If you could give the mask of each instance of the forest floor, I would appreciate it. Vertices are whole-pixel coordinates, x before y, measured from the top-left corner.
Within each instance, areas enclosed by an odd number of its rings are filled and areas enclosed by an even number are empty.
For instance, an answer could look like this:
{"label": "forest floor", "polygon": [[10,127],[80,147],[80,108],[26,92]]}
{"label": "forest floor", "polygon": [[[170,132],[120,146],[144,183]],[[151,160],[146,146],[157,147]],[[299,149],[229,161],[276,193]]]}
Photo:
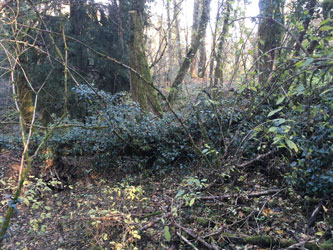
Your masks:
{"label": "forest floor", "polygon": [[[41,178],[31,176],[25,187],[25,193],[18,207],[3,245],[3,249],[217,249],[333,249],[331,240],[333,228],[333,208],[332,197],[321,199],[302,197],[285,187],[279,175],[269,173],[268,168],[235,169],[227,166],[213,170],[200,166],[190,166],[187,170],[175,169],[171,172],[153,174],[148,171],[124,172],[124,168],[115,168],[109,173],[88,172],[86,177],[61,190],[48,186]],[[17,183],[19,155],[9,151],[0,153],[0,196],[1,200],[0,215],[4,215],[8,205],[8,201]]]}

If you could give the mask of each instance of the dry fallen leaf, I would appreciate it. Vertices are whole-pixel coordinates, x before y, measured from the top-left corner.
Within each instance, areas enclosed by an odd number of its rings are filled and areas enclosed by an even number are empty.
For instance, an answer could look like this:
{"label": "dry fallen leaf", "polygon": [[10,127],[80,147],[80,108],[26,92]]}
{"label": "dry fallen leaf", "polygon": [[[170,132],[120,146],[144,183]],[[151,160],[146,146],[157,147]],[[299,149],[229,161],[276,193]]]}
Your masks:
{"label": "dry fallen leaf", "polygon": [[283,234],[283,230],[279,229],[278,230],[277,228],[276,233],[280,235]]}
{"label": "dry fallen leaf", "polygon": [[264,209],[263,210],[263,215],[266,217],[270,214],[274,213],[273,212],[271,209],[267,208],[266,208]]}

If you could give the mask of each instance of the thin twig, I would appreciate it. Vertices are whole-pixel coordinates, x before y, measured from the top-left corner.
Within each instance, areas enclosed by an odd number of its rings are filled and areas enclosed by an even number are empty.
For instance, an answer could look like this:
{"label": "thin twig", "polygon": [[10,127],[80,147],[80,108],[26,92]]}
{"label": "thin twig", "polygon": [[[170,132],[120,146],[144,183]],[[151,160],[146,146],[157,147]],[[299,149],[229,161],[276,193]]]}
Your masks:
{"label": "thin twig", "polygon": [[255,158],[247,162],[240,164],[236,165],[237,167],[242,168],[252,165],[253,163],[261,160],[274,153],[276,152],[274,151],[270,151],[270,152],[263,154],[259,155]]}
{"label": "thin twig", "polygon": [[140,229],[140,231],[146,230],[146,229],[151,227],[155,224],[162,219],[163,219],[172,215],[172,212],[169,212],[163,215],[164,216],[159,217],[152,221],[147,224]]}
{"label": "thin twig", "polygon": [[188,234],[189,235],[193,238],[197,240],[202,244],[209,249],[219,250],[219,247],[213,244],[210,244],[208,243],[201,237],[192,232],[191,230],[186,228],[182,226],[176,222],[173,222],[173,225],[177,227]]}
{"label": "thin twig", "polygon": [[228,194],[217,196],[206,196],[198,197],[198,199],[203,200],[222,200],[236,197],[240,196],[247,197],[257,197],[274,194],[282,190],[278,189],[270,189],[272,190],[267,190],[263,191],[248,193],[247,195],[246,193],[244,194],[239,193],[235,194]]}
{"label": "thin twig", "polygon": [[181,239],[182,240],[192,247],[193,249],[198,250],[200,250],[198,248],[194,246],[191,242],[182,235],[180,234],[182,233],[177,232],[176,233]]}
{"label": "thin twig", "polygon": [[[259,218],[260,215],[267,203],[268,203],[269,199],[266,199],[266,200],[258,213],[256,218]],[[272,197],[269,198],[271,199],[280,193],[282,190],[277,191]]]}
{"label": "thin twig", "polygon": [[0,7],[0,11],[2,11],[7,5],[13,1],[14,0],[7,0],[9,1],[5,1]]}

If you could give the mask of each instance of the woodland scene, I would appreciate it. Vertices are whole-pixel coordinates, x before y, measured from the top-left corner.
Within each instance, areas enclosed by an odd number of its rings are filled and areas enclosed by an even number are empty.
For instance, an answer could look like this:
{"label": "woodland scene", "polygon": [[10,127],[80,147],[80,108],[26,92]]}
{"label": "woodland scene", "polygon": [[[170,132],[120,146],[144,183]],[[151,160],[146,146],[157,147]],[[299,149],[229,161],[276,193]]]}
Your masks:
{"label": "woodland scene", "polygon": [[333,250],[333,0],[0,0],[0,249],[44,250],[89,249],[141,250],[160,249],[326,249]]}

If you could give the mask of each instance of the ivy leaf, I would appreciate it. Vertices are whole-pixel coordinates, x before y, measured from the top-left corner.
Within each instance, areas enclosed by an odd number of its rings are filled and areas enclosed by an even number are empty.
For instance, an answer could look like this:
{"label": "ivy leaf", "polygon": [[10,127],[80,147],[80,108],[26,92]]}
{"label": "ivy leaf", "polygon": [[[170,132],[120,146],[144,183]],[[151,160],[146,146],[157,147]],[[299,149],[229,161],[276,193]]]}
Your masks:
{"label": "ivy leaf", "polygon": [[330,22],[330,21],[329,17],[328,19],[326,19],[319,24],[319,26],[325,25],[326,23]]}
{"label": "ivy leaf", "polygon": [[177,197],[181,197],[185,192],[186,191],[182,189],[180,190],[179,191],[176,196]]}
{"label": "ivy leaf", "polygon": [[279,105],[280,104],[284,101],[285,97],[286,96],[282,96],[276,101],[276,105]]}
{"label": "ivy leaf", "polygon": [[193,206],[194,202],[195,202],[195,198],[192,198],[190,201],[189,205],[190,207]]}
{"label": "ivy leaf", "polygon": [[295,64],[296,69],[297,68],[298,68],[302,66],[303,66],[304,62],[303,60],[300,61]]}
{"label": "ivy leaf", "polygon": [[297,96],[303,94],[305,89],[304,85],[302,84],[298,86],[296,90],[297,92]]}
{"label": "ivy leaf", "polygon": [[166,225],[164,228],[164,236],[167,242],[170,242],[171,240],[171,235],[169,229],[168,225],[167,227]]}
{"label": "ivy leaf", "polygon": [[305,68],[309,66],[314,60],[313,58],[308,58],[305,62],[303,66],[303,68]]}
{"label": "ivy leaf", "polygon": [[333,27],[331,26],[330,26],[327,25],[323,26],[319,29],[322,31],[329,31],[333,29]]}
{"label": "ivy leaf", "polygon": [[290,149],[294,149],[297,154],[298,152],[298,148],[296,144],[292,141],[288,139],[286,139],[286,142],[288,146]]}
{"label": "ivy leaf", "polygon": [[277,132],[277,127],[271,127],[270,129],[269,127],[269,132],[274,132],[272,133]]}
{"label": "ivy leaf", "polygon": [[282,110],[283,108],[284,107],[279,107],[278,109],[271,111],[268,115],[268,117],[270,117],[274,115],[276,113]]}
{"label": "ivy leaf", "polygon": [[273,120],[275,124],[280,125],[286,122],[286,119],[282,118],[277,118],[279,119],[275,119]]}

